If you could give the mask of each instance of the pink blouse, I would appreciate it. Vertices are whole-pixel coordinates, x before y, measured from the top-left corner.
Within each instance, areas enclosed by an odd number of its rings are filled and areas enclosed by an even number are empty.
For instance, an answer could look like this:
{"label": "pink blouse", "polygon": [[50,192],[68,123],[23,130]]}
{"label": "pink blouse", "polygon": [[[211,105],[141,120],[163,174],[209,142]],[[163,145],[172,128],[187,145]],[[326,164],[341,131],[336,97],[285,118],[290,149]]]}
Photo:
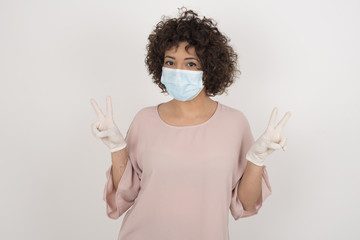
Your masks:
{"label": "pink blouse", "polygon": [[237,193],[239,182],[245,169],[247,162],[245,157],[254,140],[247,118],[242,112],[226,105],[217,102],[217,109],[210,119],[200,124],[189,126],[174,126],[168,124],[160,118],[158,111],[158,105],[145,107],[138,111],[130,125],[125,138],[127,143],[128,161],[123,175],[115,192],[113,185],[111,165],[106,172],[107,181],[104,190],[103,198],[106,203],[106,212],[109,218],[117,219],[126,211],[117,240],[229,240],[228,222],[229,218],[229,210],[235,220],[257,214],[263,202],[271,193],[271,189],[266,169],[263,165],[262,178],[262,196],[259,200],[254,211],[248,211],[244,210]]}

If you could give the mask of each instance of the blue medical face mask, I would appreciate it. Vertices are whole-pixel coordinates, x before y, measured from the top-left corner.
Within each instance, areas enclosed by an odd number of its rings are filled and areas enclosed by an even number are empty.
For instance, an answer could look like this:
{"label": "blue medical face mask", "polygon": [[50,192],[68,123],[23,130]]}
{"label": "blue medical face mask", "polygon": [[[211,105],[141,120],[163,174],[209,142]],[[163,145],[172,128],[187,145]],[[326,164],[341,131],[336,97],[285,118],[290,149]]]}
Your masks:
{"label": "blue medical face mask", "polygon": [[200,93],[204,86],[202,81],[203,71],[195,71],[178,69],[174,69],[162,67],[162,72],[161,81],[165,86],[168,93],[177,100],[182,101],[188,101],[194,98]]}

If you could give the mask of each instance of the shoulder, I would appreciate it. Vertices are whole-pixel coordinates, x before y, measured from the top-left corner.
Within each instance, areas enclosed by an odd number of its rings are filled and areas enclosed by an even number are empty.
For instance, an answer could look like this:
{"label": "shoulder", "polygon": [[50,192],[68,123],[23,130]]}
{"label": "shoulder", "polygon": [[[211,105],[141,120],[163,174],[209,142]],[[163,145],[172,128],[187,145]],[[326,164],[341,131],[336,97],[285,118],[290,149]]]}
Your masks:
{"label": "shoulder", "polygon": [[241,133],[237,136],[244,136],[245,133],[248,137],[249,132],[251,135],[251,127],[248,119],[244,113],[243,111],[227,105],[222,104],[221,106],[221,110],[223,117],[223,121],[228,128],[230,128],[232,132],[236,134]]}
{"label": "shoulder", "polygon": [[157,106],[147,106],[142,108],[136,112],[132,120],[128,129],[127,137],[131,135],[132,137],[136,136],[150,125],[150,121],[155,115]]}
{"label": "shoulder", "polygon": [[240,110],[230,106],[220,103],[221,105],[221,109],[222,115],[226,117],[226,118],[233,119],[238,122],[242,122],[246,124],[248,124],[248,120],[246,116],[243,111]]}
{"label": "shoulder", "polygon": [[141,108],[136,112],[132,121],[132,124],[140,124],[146,122],[150,122],[148,121],[155,117],[156,117],[157,111],[157,105],[153,105],[149,106],[146,106]]}
{"label": "shoulder", "polygon": [[153,115],[155,113],[156,109],[157,106],[155,105],[151,105],[153,106],[147,106],[143,107],[139,110],[136,112],[138,113],[136,113],[134,118],[142,118],[150,116],[148,115]]}

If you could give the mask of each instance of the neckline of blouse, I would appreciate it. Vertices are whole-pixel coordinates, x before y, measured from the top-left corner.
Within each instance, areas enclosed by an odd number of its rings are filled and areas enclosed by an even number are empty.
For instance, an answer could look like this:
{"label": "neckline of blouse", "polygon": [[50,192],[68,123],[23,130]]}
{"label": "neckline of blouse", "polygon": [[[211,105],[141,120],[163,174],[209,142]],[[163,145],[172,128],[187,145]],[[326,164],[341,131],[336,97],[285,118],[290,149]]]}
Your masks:
{"label": "neckline of blouse", "polygon": [[158,108],[161,103],[157,104],[155,107],[156,115],[158,119],[162,124],[172,128],[190,128],[199,127],[204,125],[208,123],[214,119],[218,114],[220,108],[220,104],[219,101],[215,101],[217,104],[216,110],[215,111],[210,118],[203,122],[198,124],[192,125],[183,126],[179,126],[171,125],[167,123],[161,118],[159,113]]}

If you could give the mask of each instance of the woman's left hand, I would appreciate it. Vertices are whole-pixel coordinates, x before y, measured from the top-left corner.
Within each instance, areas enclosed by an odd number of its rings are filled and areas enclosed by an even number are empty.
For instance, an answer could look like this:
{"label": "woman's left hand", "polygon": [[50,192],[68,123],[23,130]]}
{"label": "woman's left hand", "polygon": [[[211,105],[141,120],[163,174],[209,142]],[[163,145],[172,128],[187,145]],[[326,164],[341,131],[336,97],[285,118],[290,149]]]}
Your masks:
{"label": "woman's left hand", "polygon": [[259,139],[255,141],[246,155],[246,159],[259,166],[263,166],[265,160],[267,156],[271,154],[274,150],[282,148],[285,152],[287,146],[286,143],[287,138],[281,135],[281,131],[285,125],[285,124],[291,115],[291,113],[287,112],[280,122],[275,126],[275,122],[277,115],[278,110],[276,106],[272,112],[268,126],[265,132],[261,135]]}

